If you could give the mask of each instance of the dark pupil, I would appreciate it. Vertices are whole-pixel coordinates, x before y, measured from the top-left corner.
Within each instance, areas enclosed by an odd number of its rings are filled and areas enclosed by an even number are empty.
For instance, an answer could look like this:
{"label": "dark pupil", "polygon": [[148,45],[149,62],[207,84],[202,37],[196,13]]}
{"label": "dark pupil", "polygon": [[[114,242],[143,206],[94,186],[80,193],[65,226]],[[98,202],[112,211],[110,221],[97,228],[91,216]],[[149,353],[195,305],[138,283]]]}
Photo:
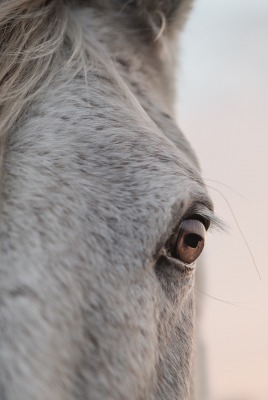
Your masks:
{"label": "dark pupil", "polygon": [[192,233],[185,236],[184,241],[185,245],[186,245],[192,248],[196,248],[198,245],[199,241],[203,240],[202,239],[201,236]]}

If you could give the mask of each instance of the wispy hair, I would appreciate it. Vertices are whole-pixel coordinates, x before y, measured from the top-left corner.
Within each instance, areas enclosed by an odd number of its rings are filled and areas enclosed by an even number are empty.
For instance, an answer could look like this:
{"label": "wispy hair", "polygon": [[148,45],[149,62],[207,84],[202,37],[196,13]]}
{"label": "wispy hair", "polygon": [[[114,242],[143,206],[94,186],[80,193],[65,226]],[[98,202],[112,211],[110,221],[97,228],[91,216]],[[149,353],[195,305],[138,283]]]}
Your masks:
{"label": "wispy hair", "polygon": [[[75,67],[79,69],[83,68],[83,54],[81,50],[82,34],[71,18],[70,9],[60,0],[6,0],[0,2],[0,131],[1,158],[3,157],[4,145],[9,130],[14,124],[29,102],[34,100],[39,93],[44,89],[63,68]],[[64,45],[69,51],[63,62],[63,52]]]}

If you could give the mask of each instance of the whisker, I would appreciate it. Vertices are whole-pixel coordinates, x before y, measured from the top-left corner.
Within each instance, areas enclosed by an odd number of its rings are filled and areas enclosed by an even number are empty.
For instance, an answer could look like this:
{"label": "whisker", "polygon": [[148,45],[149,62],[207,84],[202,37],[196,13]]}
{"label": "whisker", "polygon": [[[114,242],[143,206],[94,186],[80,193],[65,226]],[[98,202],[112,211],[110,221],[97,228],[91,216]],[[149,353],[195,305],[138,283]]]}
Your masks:
{"label": "whisker", "polygon": [[227,304],[235,307],[242,308],[244,308],[232,302],[227,301],[216,297],[207,293],[202,291],[203,290],[198,289],[195,287],[191,285],[186,285],[192,288],[199,293],[208,297],[213,300],[215,300],[219,302]]}
{"label": "whisker", "polygon": [[233,192],[246,201],[249,202],[249,201],[246,197],[236,190],[228,185],[219,181],[212,179],[204,178],[205,181],[213,182],[221,185],[222,186],[226,187],[227,188]]}
{"label": "whisker", "polygon": [[257,312],[262,314],[267,315],[267,313],[261,310],[257,309],[250,308],[248,307],[242,306],[236,303],[221,299],[215,296],[209,294],[191,285],[185,284],[188,286],[192,288],[198,293],[207,297],[213,300],[215,300],[222,303],[242,309],[254,312]]}
{"label": "whisker", "polygon": [[214,190],[222,196],[222,197],[225,201],[231,213],[236,225],[247,248],[252,261],[255,268],[258,274],[260,280],[262,279],[261,276],[260,272],[258,268],[254,257],[252,251],[244,234],[240,227],[240,226],[235,215],[229,202],[225,196],[217,189],[211,186],[207,185],[207,187]]}

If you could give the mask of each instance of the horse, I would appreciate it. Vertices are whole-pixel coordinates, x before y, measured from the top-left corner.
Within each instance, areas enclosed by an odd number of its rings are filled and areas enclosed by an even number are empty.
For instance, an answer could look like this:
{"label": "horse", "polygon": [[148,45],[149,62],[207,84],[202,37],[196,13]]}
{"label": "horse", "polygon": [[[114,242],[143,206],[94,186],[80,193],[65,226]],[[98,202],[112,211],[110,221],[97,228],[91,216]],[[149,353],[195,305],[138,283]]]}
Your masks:
{"label": "horse", "polygon": [[192,5],[190,0],[3,0],[0,4],[0,144],[1,148],[0,211],[0,399],[7,400],[192,400],[194,396],[195,311],[194,294],[194,281],[197,259],[204,248],[206,231],[217,222],[194,152],[175,121],[174,106],[177,41]]}

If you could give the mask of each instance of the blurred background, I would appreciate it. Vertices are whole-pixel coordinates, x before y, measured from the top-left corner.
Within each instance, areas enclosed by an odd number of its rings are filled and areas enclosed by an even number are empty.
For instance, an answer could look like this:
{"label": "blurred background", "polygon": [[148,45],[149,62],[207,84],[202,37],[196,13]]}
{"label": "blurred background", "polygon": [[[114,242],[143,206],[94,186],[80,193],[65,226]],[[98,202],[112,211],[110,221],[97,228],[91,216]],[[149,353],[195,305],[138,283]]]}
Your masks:
{"label": "blurred background", "polygon": [[[196,292],[197,303],[202,304],[202,318],[198,334],[203,336],[205,356],[200,377],[205,382],[208,377],[207,398],[197,400],[268,400],[268,171],[268,0],[197,0],[195,7],[182,38],[181,47],[181,63],[178,79],[179,96],[177,105],[179,124],[198,154],[205,179],[215,204],[216,212],[230,227],[227,233],[214,232],[208,236],[204,265],[200,266],[205,282]],[[247,246],[252,250],[255,266]]]}

